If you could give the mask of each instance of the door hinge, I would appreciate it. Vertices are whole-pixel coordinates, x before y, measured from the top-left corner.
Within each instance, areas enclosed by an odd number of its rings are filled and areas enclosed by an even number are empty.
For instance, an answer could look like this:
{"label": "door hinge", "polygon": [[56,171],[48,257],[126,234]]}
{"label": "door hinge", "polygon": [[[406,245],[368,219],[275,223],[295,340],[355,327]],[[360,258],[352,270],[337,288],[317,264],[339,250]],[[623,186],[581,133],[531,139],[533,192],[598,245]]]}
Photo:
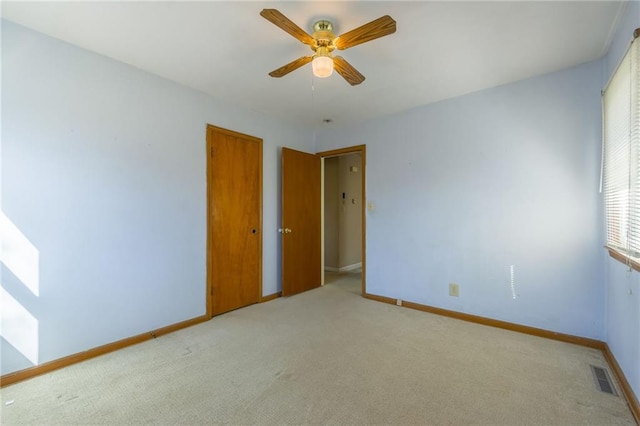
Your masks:
{"label": "door hinge", "polygon": [[212,146],[210,149],[210,156],[213,157],[214,155],[214,149]]}

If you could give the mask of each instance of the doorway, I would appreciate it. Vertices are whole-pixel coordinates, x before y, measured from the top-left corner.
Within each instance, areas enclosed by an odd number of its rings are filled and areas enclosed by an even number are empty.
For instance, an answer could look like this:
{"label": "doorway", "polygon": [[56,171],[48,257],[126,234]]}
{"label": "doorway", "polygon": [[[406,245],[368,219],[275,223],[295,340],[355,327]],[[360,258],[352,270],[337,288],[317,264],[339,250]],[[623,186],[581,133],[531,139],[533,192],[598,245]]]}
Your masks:
{"label": "doorway", "polygon": [[318,154],[322,159],[322,194],[323,198],[322,207],[322,279],[323,285],[338,282],[342,284],[360,282],[359,294],[366,295],[366,231],[365,216],[366,212],[365,179],[365,165],[366,147],[362,145],[331,151],[322,152]]}

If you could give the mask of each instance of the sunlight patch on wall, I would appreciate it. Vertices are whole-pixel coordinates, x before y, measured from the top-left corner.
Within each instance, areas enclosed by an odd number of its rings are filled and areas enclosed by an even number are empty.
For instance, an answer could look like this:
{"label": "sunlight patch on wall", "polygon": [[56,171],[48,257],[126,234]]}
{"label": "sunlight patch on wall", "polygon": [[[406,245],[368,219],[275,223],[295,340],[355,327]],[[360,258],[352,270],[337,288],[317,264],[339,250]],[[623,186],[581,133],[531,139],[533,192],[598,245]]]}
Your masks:
{"label": "sunlight patch on wall", "polygon": [[36,248],[4,213],[0,211],[0,231],[1,239],[0,250],[0,260],[35,296],[39,296],[39,252]]}
{"label": "sunlight patch on wall", "polygon": [[38,363],[39,350],[38,327],[38,320],[23,306],[3,288],[0,288],[0,308],[1,312],[0,335],[31,362],[36,366]]}

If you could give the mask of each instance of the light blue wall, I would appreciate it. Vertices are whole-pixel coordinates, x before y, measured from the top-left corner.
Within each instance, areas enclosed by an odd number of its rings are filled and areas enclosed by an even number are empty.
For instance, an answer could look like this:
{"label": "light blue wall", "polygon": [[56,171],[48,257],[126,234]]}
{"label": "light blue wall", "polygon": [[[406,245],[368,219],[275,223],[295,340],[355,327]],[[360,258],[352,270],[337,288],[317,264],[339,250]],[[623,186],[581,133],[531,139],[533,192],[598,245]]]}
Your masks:
{"label": "light blue wall", "polygon": [[[318,133],[315,148],[320,151],[348,145],[367,144],[367,197],[375,209],[367,214],[367,292],[380,295],[594,339],[604,338],[604,271],[601,199],[598,193],[601,145],[600,91],[602,78],[601,62],[594,62],[579,67],[471,94],[343,129]],[[460,298],[448,296],[448,283],[460,284]],[[514,266],[514,300],[510,279],[510,265]]]}
{"label": "light blue wall", "polygon": [[[280,289],[278,221],[279,213],[279,146],[313,150],[308,130],[223,104],[208,96],[2,20],[2,210],[38,251],[39,289],[37,297],[3,264],[1,286],[38,320],[38,359],[40,363],[204,314],[206,197],[204,134],[207,122],[264,138],[264,295]],[[597,192],[600,160],[600,90],[629,42],[631,32],[640,22],[640,3],[631,2],[605,60],[560,72],[472,94],[348,128],[319,133],[316,138],[317,151],[367,143],[367,196],[376,207],[367,216],[367,289],[373,293],[577,335],[607,340],[636,393],[640,395],[640,278],[603,254],[601,198]],[[33,365],[2,339],[2,374]],[[460,284],[460,298],[448,297],[448,282]],[[512,299],[509,265],[514,265],[516,299]]]}
{"label": "light blue wall", "polygon": [[[280,286],[278,222],[279,212],[279,146],[287,146],[309,151],[313,150],[313,133],[305,129],[219,102],[208,96],[134,68],[20,27],[2,20],[2,211],[38,252],[39,291],[33,292],[13,273],[2,265],[2,288],[37,320],[37,362],[41,363],[201,315],[205,314],[206,179],[205,132],[207,122],[259,137],[264,139],[263,294],[277,293]],[[2,338],[2,375],[34,365]]]}
{"label": "light blue wall", "polygon": [[[640,398],[640,276],[637,271],[629,272],[623,264],[611,258],[607,254],[603,254],[606,258],[606,341],[620,365],[636,396]],[[640,2],[634,1],[629,3],[604,61],[605,72],[603,86],[608,80],[627,49],[632,39],[634,30],[640,26]]]}

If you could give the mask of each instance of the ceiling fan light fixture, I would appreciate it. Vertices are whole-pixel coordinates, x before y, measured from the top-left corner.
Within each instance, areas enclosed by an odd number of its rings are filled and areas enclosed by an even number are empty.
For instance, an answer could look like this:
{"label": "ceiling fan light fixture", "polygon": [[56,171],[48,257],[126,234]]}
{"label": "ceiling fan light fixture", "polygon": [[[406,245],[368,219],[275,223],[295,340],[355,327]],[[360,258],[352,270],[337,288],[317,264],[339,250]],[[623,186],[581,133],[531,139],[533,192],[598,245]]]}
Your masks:
{"label": "ceiling fan light fixture", "polygon": [[331,76],[333,71],[333,61],[331,57],[325,56],[317,56],[313,59],[312,64],[313,74],[317,77],[321,78],[325,78]]}
{"label": "ceiling fan light fixture", "polygon": [[312,67],[313,73],[316,77],[321,78],[325,78],[331,76],[333,72],[334,65],[333,60],[329,55],[329,53],[325,47],[318,47],[315,55],[312,61]]}

